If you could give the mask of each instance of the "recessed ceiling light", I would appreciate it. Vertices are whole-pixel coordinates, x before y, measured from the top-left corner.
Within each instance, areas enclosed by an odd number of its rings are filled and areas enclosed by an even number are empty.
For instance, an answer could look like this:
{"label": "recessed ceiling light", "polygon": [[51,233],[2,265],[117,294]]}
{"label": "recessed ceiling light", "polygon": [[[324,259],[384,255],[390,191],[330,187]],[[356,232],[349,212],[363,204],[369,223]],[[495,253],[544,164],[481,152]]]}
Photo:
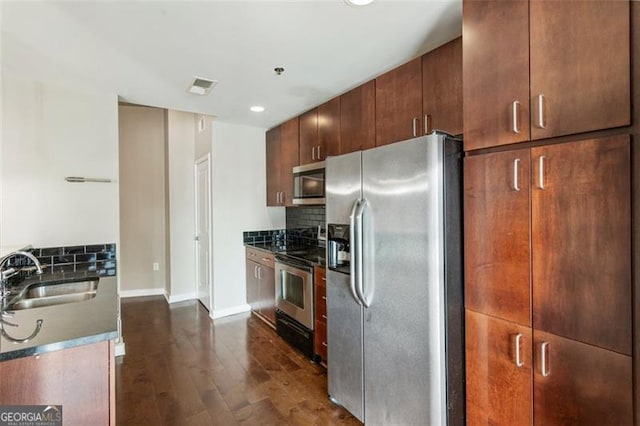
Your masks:
{"label": "recessed ceiling light", "polygon": [[255,105],[257,106],[251,106],[250,109],[253,112],[262,112],[266,109],[262,106],[261,106]]}
{"label": "recessed ceiling light", "polygon": [[193,94],[201,95],[205,95],[209,93],[212,88],[217,84],[217,81],[200,77],[194,77],[193,81],[187,90]]}
{"label": "recessed ceiling light", "polygon": [[364,6],[368,5],[374,1],[372,0],[345,0],[345,4],[346,3],[351,6]]}

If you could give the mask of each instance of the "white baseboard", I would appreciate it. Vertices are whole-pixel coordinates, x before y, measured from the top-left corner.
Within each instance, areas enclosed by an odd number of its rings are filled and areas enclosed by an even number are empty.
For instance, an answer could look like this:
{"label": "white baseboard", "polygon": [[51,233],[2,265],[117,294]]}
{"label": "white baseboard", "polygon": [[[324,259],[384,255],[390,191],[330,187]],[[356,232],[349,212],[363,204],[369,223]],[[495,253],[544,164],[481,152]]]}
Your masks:
{"label": "white baseboard", "polygon": [[251,309],[250,305],[246,304],[241,305],[228,308],[217,310],[213,310],[211,314],[211,319],[216,319],[220,318],[250,311]]}
{"label": "white baseboard", "polygon": [[191,292],[189,293],[185,293],[173,295],[168,295],[170,294],[164,293],[164,294],[166,301],[170,304],[189,300],[193,300],[197,298],[195,292]]}
{"label": "white baseboard", "polygon": [[121,290],[119,294],[120,298],[141,297],[147,296],[151,296],[164,295],[164,288],[154,288],[150,289],[126,290]]}

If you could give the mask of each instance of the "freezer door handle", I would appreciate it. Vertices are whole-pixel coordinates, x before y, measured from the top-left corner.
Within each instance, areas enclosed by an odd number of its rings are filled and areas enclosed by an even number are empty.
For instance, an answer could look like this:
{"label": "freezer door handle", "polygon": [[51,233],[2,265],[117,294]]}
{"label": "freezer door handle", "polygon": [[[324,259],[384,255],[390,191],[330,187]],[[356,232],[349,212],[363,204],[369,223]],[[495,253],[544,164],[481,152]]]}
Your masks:
{"label": "freezer door handle", "polygon": [[356,233],[355,228],[355,219],[356,213],[360,205],[361,200],[357,199],[354,203],[351,210],[350,217],[350,225],[349,223],[350,231],[350,238],[352,239],[351,250],[350,273],[350,289],[353,296],[357,303],[360,305],[362,304],[356,292],[356,268],[355,261],[357,254],[357,249],[355,245],[355,237]]}
{"label": "freezer door handle", "polygon": [[354,240],[356,249],[355,252],[356,284],[355,286],[356,292],[363,306],[367,308],[370,306],[370,302],[366,300],[364,295],[363,276],[363,217],[364,211],[367,205],[367,199],[362,199],[355,213],[354,227],[356,232]]}

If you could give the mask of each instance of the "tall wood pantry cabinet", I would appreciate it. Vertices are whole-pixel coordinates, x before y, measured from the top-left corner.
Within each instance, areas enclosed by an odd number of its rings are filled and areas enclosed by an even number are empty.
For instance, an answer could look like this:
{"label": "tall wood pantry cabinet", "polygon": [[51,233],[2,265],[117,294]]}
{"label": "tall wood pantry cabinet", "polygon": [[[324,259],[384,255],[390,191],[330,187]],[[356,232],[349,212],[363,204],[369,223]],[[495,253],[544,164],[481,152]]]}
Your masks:
{"label": "tall wood pantry cabinet", "polygon": [[463,67],[465,151],[530,140],[542,139],[628,125],[630,120],[630,22],[628,1],[467,1],[463,5]]}
{"label": "tall wood pantry cabinet", "polygon": [[468,424],[566,424],[623,425],[633,423],[631,270],[630,139],[623,135],[466,157],[464,166],[467,413]]}

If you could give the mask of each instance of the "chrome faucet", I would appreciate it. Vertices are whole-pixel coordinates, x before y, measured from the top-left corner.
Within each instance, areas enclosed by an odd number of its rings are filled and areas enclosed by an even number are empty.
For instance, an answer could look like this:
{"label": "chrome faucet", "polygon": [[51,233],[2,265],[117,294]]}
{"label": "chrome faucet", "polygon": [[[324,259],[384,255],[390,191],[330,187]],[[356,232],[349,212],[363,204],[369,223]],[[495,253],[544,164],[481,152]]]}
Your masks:
{"label": "chrome faucet", "polygon": [[18,256],[23,256],[29,258],[35,265],[37,274],[42,274],[42,266],[36,257],[32,254],[26,251],[18,250],[8,254],[0,259],[0,300],[7,298],[10,292],[8,283],[8,279],[20,272],[20,268],[17,269],[12,267],[5,269],[5,264],[12,258]]}

